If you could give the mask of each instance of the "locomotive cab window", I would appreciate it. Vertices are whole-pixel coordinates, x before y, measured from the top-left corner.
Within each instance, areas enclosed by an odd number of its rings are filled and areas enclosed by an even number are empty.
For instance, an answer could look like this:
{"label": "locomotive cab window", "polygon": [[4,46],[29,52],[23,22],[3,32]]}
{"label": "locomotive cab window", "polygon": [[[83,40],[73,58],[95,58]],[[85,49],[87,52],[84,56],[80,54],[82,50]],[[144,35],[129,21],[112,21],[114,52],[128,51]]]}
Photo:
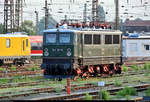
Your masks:
{"label": "locomotive cab window", "polygon": [[84,44],[92,44],[92,35],[89,35],[85,34],[84,37]]}
{"label": "locomotive cab window", "polygon": [[105,35],[105,44],[112,44],[112,35]]}
{"label": "locomotive cab window", "polygon": [[10,39],[6,39],[6,47],[9,48],[10,48]]}
{"label": "locomotive cab window", "polygon": [[70,43],[70,34],[60,34],[59,37],[59,42],[63,44],[66,43]]}
{"label": "locomotive cab window", "polygon": [[93,35],[93,44],[101,44],[101,39],[100,41],[101,37],[100,35]]}
{"label": "locomotive cab window", "polygon": [[113,35],[113,44],[119,44],[119,35]]}
{"label": "locomotive cab window", "polygon": [[56,43],[56,34],[47,34],[46,37],[46,43]]}

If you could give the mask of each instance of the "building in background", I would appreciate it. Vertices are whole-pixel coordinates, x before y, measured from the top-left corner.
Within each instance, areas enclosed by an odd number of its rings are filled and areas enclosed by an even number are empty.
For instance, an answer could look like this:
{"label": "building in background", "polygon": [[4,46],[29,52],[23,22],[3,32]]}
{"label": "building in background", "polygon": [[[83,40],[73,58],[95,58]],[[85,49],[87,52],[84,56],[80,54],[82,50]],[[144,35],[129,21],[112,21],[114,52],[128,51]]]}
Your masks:
{"label": "building in background", "polygon": [[131,33],[135,32],[140,33],[146,32],[150,32],[150,20],[140,20],[142,19],[131,20],[127,19],[123,24],[123,32],[127,32]]}

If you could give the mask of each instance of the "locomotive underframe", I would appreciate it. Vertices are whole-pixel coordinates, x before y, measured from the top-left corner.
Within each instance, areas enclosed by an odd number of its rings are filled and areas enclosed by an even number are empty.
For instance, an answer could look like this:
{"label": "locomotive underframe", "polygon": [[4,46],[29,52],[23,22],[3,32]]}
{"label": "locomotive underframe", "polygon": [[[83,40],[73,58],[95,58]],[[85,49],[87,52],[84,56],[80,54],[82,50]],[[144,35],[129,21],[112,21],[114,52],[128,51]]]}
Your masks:
{"label": "locomotive underframe", "polygon": [[4,64],[8,64],[21,65],[25,65],[23,64],[27,62],[26,61],[30,59],[30,56],[12,56],[14,57],[10,56],[1,56],[0,59],[0,66]]}
{"label": "locomotive underframe", "polygon": [[[121,69],[120,65],[122,64],[121,61],[121,57],[108,57],[90,58],[79,58],[75,57],[77,58],[46,58],[43,59],[43,63],[41,67],[46,70],[44,72],[44,77],[47,78],[64,78],[73,77],[71,78],[78,76],[82,76],[94,75],[103,74],[101,73],[109,74],[113,74],[119,71],[118,75],[120,72],[121,74]],[[107,67],[106,70],[107,70],[105,73],[104,68]],[[92,71],[93,69],[93,72],[90,72],[90,68],[89,70],[90,67]],[[117,68],[115,72],[115,67]],[[79,74],[78,71],[78,70],[80,70]],[[84,73],[88,74],[89,75],[84,75],[86,74]]]}

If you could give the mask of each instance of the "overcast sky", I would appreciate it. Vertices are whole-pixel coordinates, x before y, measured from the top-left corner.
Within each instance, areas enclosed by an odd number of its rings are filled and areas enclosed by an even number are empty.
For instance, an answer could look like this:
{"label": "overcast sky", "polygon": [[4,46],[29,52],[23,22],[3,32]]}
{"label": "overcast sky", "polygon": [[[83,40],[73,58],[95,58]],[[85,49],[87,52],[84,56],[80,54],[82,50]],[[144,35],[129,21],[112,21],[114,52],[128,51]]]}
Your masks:
{"label": "overcast sky", "polygon": [[[62,19],[64,19],[64,15],[67,15],[68,18],[78,19],[82,19],[83,18],[83,14],[84,4],[87,3],[87,9],[89,9],[88,16],[92,15],[91,14],[91,5],[90,5],[92,0],[48,0],[48,3],[53,5],[49,5],[49,13],[58,21]],[[137,18],[141,18],[147,20],[149,19],[150,21],[150,0],[119,0],[120,2],[120,18],[123,19],[129,18],[132,19]],[[39,19],[41,19],[44,15],[44,10],[42,10],[45,4],[45,0],[25,0],[24,8],[23,13],[23,19],[26,20],[31,20],[35,22],[35,12],[34,14],[35,8],[39,13]],[[101,4],[104,8],[105,12],[109,12],[108,13],[106,16],[106,20],[109,21],[113,21],[115,17],[115,9],[114,0],[99,0],[99,4]],[[3,23],[3,6],[4,0],[0,0],[0,23]],[[147,6],[143,6],[147,1]],[[126,12],[128,12],[128,14],[122,14]],[[125,7],[122,7],[123,6]],[[63,13],[60,13],[61,12]],[[146,16],[147,15],[149,16]]]}

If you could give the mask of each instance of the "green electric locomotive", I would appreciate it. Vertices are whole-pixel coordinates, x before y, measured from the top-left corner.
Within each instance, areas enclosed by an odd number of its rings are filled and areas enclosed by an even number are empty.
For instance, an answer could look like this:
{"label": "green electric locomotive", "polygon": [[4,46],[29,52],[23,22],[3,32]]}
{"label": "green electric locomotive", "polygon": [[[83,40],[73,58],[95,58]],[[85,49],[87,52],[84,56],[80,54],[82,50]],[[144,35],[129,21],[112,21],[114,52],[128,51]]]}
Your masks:
{"label": "green electric locomotive", "polygon": [[121,73],[122,55],[122,32],[115,30],[105,29],[107,30],[101,29],[103,30],[91,29],[78,30],[64,29],[50,29],[44,31],[43,40],[43,61],[41,67],[44,71],[44,77],[47,78],[66,78],[70,77],[74,78],[77,76],[86,77],[86,78],[90,76],[91,75],[96,76],[98,75],[109,74],[111,75],[115,73]]}

